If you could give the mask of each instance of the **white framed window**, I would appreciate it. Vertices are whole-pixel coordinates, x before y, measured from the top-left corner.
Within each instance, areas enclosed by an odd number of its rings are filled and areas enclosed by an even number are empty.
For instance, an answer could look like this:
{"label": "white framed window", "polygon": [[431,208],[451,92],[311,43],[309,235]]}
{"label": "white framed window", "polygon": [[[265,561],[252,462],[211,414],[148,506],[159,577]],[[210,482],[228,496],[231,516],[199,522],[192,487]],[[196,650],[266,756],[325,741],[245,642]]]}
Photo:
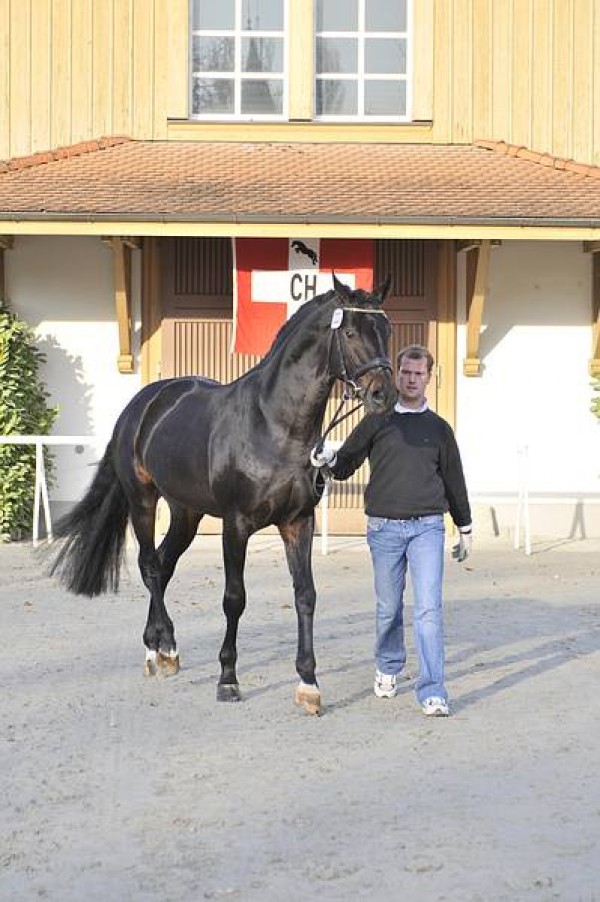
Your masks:
{"label": "white framed window", "polygon": [[191,118],[265,120],[284,119],[287,108],[287,83],[286,0],[191,0],[190,7],[191,62],[190,93]]}
{"label": "white framed window", "polygon": [[411,107],[412,35],[412,0],[316,0],[315,13],[315,113],[317,119],[402,122],[410,120]]}

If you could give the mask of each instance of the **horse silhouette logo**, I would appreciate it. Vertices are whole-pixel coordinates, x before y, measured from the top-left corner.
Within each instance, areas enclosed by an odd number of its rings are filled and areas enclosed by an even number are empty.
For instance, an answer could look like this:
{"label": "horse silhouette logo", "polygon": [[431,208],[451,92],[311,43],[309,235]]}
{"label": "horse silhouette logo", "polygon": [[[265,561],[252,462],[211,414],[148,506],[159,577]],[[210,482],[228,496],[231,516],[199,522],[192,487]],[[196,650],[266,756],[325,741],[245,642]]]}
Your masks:
{"label": "horse silhouette logo", "polygon": [[298,240],[291,241],[291,246],[297,254],[302,254],[308,257],[311,261],[313,265],[317,265],[318,259],[316,252],[310,248],[305,244],[303,242]]}

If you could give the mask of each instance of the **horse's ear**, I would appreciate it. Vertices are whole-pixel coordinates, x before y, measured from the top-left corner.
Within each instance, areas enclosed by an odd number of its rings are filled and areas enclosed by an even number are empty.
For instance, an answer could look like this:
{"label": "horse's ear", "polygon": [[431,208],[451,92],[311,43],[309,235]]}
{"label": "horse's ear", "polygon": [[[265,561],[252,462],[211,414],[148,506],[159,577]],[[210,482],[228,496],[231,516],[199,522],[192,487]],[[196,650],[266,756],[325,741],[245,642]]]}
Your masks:
{"label": "horse's ear", "polygon": [[373,293],[374,300],[381,305],[384,301],[389,291],[391,284],[391,274],[388,274],[387,278],[381,285],[377,287]]}
{"label": "horse's ear", "polygon": [[332,271],[333,285],[336,292],[339,297],[342,301],[350,301],[351,289],[345,285],[336,277],[335,272]]}

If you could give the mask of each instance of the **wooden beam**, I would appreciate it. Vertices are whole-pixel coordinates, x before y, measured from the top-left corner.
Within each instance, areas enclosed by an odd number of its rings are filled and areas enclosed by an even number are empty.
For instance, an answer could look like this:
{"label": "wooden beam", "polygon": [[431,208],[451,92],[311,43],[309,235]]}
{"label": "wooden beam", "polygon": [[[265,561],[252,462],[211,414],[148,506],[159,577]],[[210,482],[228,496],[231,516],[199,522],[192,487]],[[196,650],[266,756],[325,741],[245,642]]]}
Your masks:
{"label": "wooden beam", "polygon": [[[141,249],[144,238],[132,236],[119,236],[124,245],[133,250],[137,250]],[[102,236],[101,241],[108,246],[112,248],[113,237],[109,236]]]}
{"label": "wooden beam", "polygon": [[438,367],[437,412],[455,427],[456,420],[456,251],[453,241],[438,241],[436,252],[436,286],[435,291],[437,299],[437,362]]}
{"label": "wooden beam", "polygon": [[587,253],[596,254],[600,252],[600,241],[583,241],[583,250]]}
{"label": "wooden beam", "polygon": [[6,293],[5,272],[5,262],[4,257],[5,251],[11,249],[14,244],[14,240],[13,236],[7,235],[6,236],[0,235],[0,303],[4,303],[7,299]]}
{"label": "wooden beam", "polygon": [[121,237],[114,237],[111,241],[112,245],[115,289],[115,304],[119,338],[119,354],[117,360],[118,369],[120,373],[128,374],[134,371],[131,336],[132,330],[131,305],[131,249]]}
{"label": "wooden beam", "polygon": [[[456,242],[456,251],[457,253],[470,251],[481,246],[483,239],[470,239],[466,240],[460,240]],[[502,240],[498,239],[491,239],[490,243],[492,247],[502,246]]]}
{"label": "wooden beam", "polygon": [[467,341],[466,356],[463,362],[463,372],[465,376],[476,376],[481,375],[481,363],[479,355],[479,348],[482,318],[488,287],[490,247],[490,240],[483,240],[479,246],[467,252]]}
{"label": "wooden beam", "polygon": [[0,304],[2,304],[6,301],[5,278],[4,249],[0,244]]}
{"label": "wooden beam", "polygon": [[464,240],[460,240],[456,242],[456,251],[457,253],[470,251],[481,246],[481,239],[466,239]]}
{"label": "wooden beam", "polygon": [[600,378],[600,254],[594,253],[592,264],[593,269],[592,278],[592,354],[589,364],[589,372],[592,377],[596,378]]}

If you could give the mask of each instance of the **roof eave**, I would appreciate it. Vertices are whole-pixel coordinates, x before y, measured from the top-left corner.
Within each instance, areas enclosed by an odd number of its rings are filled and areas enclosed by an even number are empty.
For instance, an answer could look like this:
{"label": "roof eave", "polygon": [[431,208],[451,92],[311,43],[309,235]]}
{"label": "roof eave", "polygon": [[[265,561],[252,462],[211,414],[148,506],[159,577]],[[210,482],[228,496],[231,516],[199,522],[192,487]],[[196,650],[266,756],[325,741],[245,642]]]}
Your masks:
{"label": "roof eave", "polygon": [[517,238],[573,240],[600,240],[600,218],[588,219],[567,218],[555,219],[535,217],[377,216],[351,216],[306,214],[224,213],[205,213],[193,216],[187,214],[107,213],[82,214],[49,212],[39,213],[0,211],[0,233],[16,235],[112,235],[167,236],[188,235],[271,236],[308,235],[327,237],[367,237],[392,238],[412,237],[435,238]]}

